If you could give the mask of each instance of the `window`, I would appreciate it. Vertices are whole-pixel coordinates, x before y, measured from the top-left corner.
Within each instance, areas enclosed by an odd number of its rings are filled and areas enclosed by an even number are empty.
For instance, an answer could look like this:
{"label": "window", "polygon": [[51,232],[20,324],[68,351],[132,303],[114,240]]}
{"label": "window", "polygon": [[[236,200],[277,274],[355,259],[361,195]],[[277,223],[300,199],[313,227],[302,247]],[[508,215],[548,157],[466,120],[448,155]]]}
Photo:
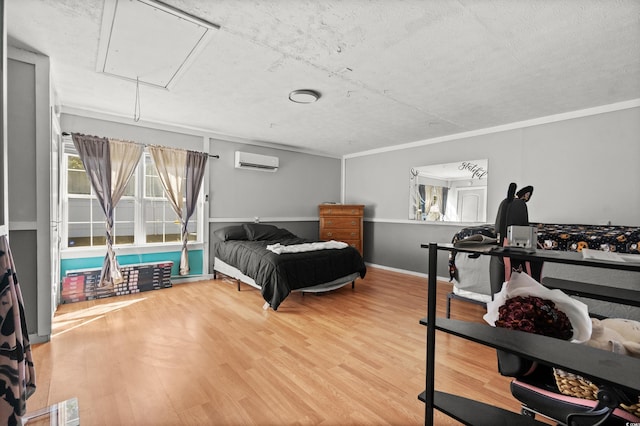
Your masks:
{"label": "window", "polygon": [[[122,197],[115,208],[113,233],[114,245],[139,245],[151,243],[181,242],[181,224],[166,197],[151,157],[148,153],[144,153],[142,158]],[[65,192],[66,248],[102,246],[106,245],[105,226],[105,215],[96,197],[79,156],[75,152],[71,152],[73,145],[67,144],[67,152],[64,157],[66,174]],[[199,216],[198,208],[188,223],[189,241],[199,241],[197,233]]]}
{"label": "window", "polygon": [[[181,242],[181,224],[171,206],[169,201],[166,197],[159,177],[150,155],[145,154],[143,159],[144,165],[144,195],[143,199],[145,235],[147,243]],[[197,234],[198,212],[196,209],[187,226],[188,232],[188,240],[193,241],[197,240]]]}

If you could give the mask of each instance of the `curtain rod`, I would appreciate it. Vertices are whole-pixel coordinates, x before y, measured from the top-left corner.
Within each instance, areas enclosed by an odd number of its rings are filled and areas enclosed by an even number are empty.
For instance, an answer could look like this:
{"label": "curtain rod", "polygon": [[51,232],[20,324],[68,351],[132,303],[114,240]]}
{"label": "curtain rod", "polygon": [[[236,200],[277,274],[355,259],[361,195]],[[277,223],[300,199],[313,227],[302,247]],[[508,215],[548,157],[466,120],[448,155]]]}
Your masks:
{"label": "curtain rod", "polygon": [[[219,159],[220,157],[219,155],[211,154],[207,153],[208,157],[212,158],[216,158]],[[72,134],[68,132],[62,132],[62,136],[71,136]],[[145,147],[150,146],[149,144],[141,144],[145,146]],[[192,150],[191,151],[197,152],[201,152],[203,151],[198,151]],[[133,142],[136,143],[138,142]],[[178,149],[180,149],[179,147]]]}

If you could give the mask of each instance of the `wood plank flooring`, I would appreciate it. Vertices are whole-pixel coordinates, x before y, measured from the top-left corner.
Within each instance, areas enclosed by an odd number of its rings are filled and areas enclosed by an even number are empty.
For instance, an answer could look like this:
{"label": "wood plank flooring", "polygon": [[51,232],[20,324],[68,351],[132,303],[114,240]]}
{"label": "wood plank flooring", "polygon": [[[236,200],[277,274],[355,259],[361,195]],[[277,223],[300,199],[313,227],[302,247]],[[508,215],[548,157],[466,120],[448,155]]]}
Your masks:
{"label": "wood plank flooring", "polygon": [[[238,293],[234,282],[224,279],[178,284],[171,288],[120,297],[61,305],[55,315],[51,342],[33,346],[38,390],[27,402],[28,412],[73,397],[78,397],[81,425],[423,425],[425,405],[416,398],[425,388],[425,360],[426,328],[418,323],[426,314],[427,279],[369,267],[365,280],[358,280],[354,289],[349,286],[322,295],[292,293],[276,312],[262,309],[263,300],[258,290],[244,284]],[[509,379],[497,374],[495,350],[438,332],[437,336],[436,375],[437,389],[481,400],[518,412],[519,404],[511,397],[508,388]],[[482,321],[483,307],[453,300],[452,318]],[[449,283],[440,283],[438,315],[444,316]],[[441,413],[435,424],[458,424]]]}

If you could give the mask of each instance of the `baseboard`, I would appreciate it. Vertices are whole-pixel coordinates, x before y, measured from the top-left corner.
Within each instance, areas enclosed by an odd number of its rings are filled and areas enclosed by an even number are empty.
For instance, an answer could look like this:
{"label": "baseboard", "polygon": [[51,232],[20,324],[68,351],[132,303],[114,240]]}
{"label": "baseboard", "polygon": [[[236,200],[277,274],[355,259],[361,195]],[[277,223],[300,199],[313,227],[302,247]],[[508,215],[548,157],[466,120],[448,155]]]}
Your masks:
{"label": "baseboard", "polygon": [[29,340],[30,344],[34,344],[45,343],[50,341],[50,335],[40,336],[42,335],[34,334],[29,334]]}
{"label": "baseboard", "polygon": [[[428,274],[407,270],[381,265],[366,262],[366,265],[376,268],[405,274],[424,278],[428,278]],[[444,281],[449,281],[449,277],[445,277],[437,276],[437,280]]]}
{"label": "baseboard", "polygon": [[171,283],[174,284],[182,284],[186,283],[193,282],[208,280],[213,280],[214,278],[213,274],[202,274],[202,275],[182,277],[180,276],[172,276],[171,279]]}

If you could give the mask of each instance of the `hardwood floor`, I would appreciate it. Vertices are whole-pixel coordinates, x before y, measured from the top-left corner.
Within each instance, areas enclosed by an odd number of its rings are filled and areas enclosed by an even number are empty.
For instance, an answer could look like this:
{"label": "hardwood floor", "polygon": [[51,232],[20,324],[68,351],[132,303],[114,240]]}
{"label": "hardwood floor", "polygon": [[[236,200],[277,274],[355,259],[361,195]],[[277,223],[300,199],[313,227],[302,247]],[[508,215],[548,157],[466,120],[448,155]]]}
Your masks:
{"label": "hardwood floor", "polygon": [[[82,425],[407,425],[424,424],[424,404],[416,397],[425,388],[425,355],[426,329],[418,323],[426,314],[426,279],[369,267],[366,278],[336,291],[318,295],[292,293],[276,312],[263,310],[260,292],[244,284],[238,293],[234,282],[222,279],[175,285],[171,288],[108,299],[61,305],[54,316],[52,341],[32,347],[37,377],[37,391],[27,402],[28,412],[77,396]],[[508,391],[509,379],[497,374],[495,350],[438,332],[436,378],[438,389],[467,396],[518,412],[519,406]],[[452,318],[482,321],[483,307],[453,300]],[[449,283],[440,283],[438,314],[443,316]],[[458,424],[440,413],[435,424]]]}

